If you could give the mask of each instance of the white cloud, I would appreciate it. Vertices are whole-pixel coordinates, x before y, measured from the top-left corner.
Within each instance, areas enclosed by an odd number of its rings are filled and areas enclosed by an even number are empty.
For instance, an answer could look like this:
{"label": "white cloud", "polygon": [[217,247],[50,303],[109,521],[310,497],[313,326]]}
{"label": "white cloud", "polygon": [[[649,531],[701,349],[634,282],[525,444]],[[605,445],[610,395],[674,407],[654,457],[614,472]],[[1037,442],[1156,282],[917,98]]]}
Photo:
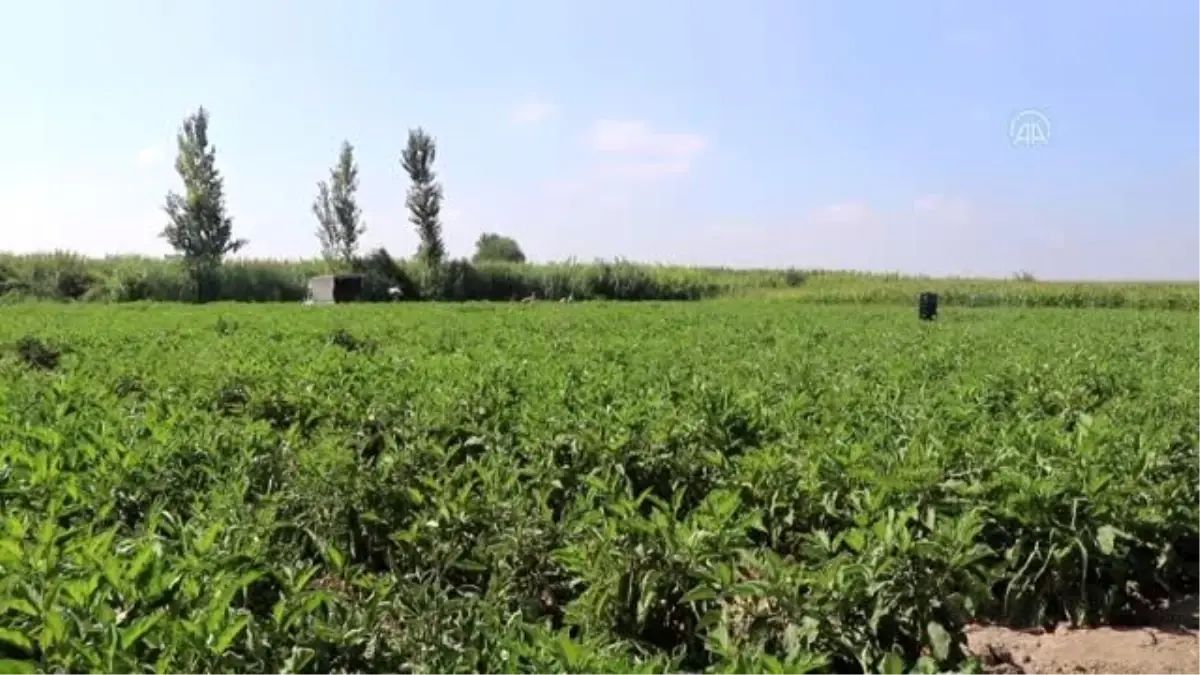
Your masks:
{"label": "white cloud", "polygon": [[632,208],[635,203],[643,206],[669,199],[670,189],[664,190],[660,181],[689,173],[696,158],[708,148],[708,140],[700,134],[658,131],[645,121],[626,121],[600,120],[587,129],[583,139],[593,155],[577,170],[542,182],[543,199],[562,205],[564,220],[577,219],[580,212],[596,213],[600,210]]}
{"label": "white cloud", "polygon": [[158,165],[165,156],[161,148],[157,146],[149,146],[138,151],[134,162],[141,167],[150,167]]}
{"label": "white cloud", "polygon": [[558,112],[558,106],[552,103],[536,100],[530,100],[517,105],[512,110],[510,116],[511,121],[518,124],[534,124],[545,121]]}
{"label": "white cloud", "polygon": [[617,154],[652,155],[688,159],[704,151],[708,145],[708,141],[704,136],[692,133],[666,132],[655,130],[645,121],[600,120],[595,123],[589,134],[588,139],[591,147],[598,152]]}
{"label": "white cloud", "polygon": [[913,211],[919,215],[964,224],[972,217],[972,209],[970,203],[962,198],[952,197],[936,194],[921,197],[913,201]]}
{"label": "white cloud", "polygon": [[593,125],[586,137],[587,144],[594,151],[617,159],[605,164],[601,170],[605,175],[630,178],[651,178],[688,173],[691,168],[693,161],[709,147],[709,140],[704,136],[696,133],[659,131],[653,128],[648,122],[627,120],[600,120]]}
{"label": "white cloud", "polygon": [[687,173],[690,169],[690,163],[683,159],[674,159],[672,160],[615,162],[602,165],[599,172],[602,177],[639,179],[682,174]]}
{"label": "white cloud", "polygon": [[872,219],[873,213],[870,207],[864,203],[858,202],[845,202],[831,205],[818,210],[816,220],[821,223],[847,225],[855,225],[864,224]]}

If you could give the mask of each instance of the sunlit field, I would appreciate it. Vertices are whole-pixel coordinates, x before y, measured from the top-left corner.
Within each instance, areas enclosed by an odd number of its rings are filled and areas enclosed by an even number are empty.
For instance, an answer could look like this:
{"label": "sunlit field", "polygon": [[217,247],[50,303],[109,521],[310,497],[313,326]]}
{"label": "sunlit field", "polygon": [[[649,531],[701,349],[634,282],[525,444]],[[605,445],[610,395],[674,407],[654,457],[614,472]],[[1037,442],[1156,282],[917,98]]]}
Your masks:
{"label": "sunlit field", "polygon": [[296,304],[18,304],[0,308],[0,662],[10,672],[363,672],[932,671],[973,668],[963,652],[963,625],[986,618],[1018,625],[1117,620],[1145,604],[1196,586],[1199,325],[1195,311],[944,307],[936,322],[919,322],[913,305],[818,305],[787,296],[686,303],[413,303],[303,307]]}

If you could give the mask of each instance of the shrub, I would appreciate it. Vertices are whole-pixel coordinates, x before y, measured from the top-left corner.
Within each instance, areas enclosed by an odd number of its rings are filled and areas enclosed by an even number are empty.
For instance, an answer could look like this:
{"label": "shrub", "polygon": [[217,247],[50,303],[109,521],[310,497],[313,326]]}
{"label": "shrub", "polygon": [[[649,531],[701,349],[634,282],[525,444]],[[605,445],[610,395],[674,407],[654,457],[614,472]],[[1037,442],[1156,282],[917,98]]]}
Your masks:
{"label": "shrub", "polygon": [[31,368],[43,370],[53,370],[58,367],[62,352],[54,345],[32,335],[26,335],[18,340],[15,346],[16,353],[21,360]]}

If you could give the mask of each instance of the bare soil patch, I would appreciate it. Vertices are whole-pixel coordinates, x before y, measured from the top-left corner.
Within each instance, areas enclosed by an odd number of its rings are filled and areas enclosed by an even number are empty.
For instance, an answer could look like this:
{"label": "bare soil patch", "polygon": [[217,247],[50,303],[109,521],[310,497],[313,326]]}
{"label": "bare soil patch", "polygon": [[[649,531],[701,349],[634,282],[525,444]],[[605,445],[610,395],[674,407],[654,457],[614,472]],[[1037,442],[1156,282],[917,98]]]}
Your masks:
{"label": "bare soil patch", "polygon": [[1126,673],[1135,674],[1200,672],[1200,631],[1197,624],[1200,601],[1194,596],[1172,604],[1139,626],[1072,628],[1062,625],[1053,630],[1021,630],[991,625],[972,626],[967,630],[970,649],[983,660],[986,673]]}

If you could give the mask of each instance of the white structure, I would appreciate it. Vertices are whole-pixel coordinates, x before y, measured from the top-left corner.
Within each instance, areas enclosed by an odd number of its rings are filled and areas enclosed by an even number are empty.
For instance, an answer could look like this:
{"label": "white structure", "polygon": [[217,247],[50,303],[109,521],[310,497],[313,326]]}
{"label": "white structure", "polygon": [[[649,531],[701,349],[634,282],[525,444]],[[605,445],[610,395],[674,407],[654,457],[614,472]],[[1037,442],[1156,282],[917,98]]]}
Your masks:
{"label": "white structure", "polygon": [[324,275],[322,276],[313,277],[309,280],[306,304],[330,304],[335,302],[333,294],[335,279],[334,275]]}
{"label": "white structure", "polygon": [[306,301],[312,304],[328,304],[358,301],[362,288],[362,277],[358,275],[341,274],[343,275],[325,275],[313,277],[309,280]]}

